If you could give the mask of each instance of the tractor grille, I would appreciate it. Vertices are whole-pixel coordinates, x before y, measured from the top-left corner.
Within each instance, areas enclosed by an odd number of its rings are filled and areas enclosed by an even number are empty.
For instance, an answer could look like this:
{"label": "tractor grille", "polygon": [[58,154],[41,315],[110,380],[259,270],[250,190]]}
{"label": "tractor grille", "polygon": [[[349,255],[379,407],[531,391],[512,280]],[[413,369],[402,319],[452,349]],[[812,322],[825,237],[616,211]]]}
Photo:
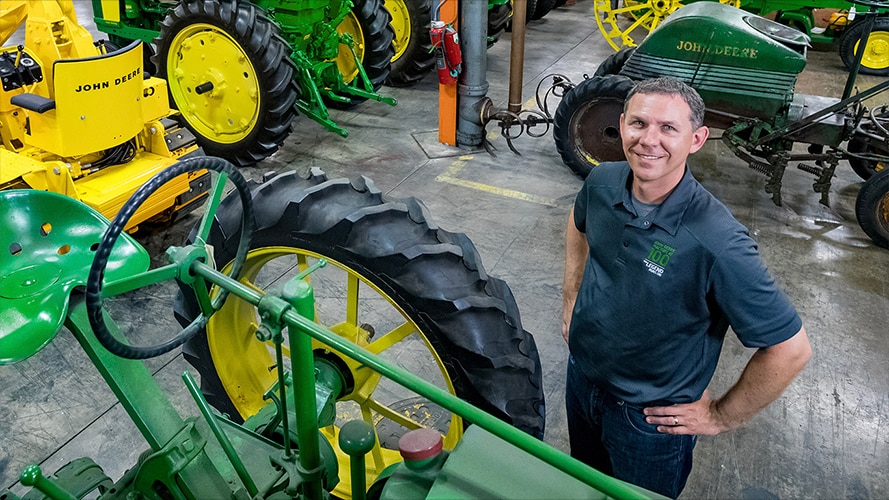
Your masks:
{"label": "tractor grille", "polygon": [[796,74],[745,68],[737,68],[726,66],[664,58],[636,52],[628,60],[620,73],[634,80],[641,80],[665,76],[672,77],[691,85],[700,93],[708,108],[745,117],[752,117],[770,120],[781,114],[786,114],[788,106],[792,100],[796,79]]}

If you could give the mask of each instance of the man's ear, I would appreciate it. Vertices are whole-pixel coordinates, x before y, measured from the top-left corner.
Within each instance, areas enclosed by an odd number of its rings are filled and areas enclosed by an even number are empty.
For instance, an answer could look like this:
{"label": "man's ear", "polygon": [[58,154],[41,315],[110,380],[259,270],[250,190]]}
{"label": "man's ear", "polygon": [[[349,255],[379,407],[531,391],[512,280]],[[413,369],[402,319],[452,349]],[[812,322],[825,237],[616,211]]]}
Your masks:
{"label": "man's ear", "polygon": [[701,149],[706,142],[709,136],[709,128],[705,126],[702,126],[693,133],[692,143],[690,149],[689,154],[692,154],[696,152]]}

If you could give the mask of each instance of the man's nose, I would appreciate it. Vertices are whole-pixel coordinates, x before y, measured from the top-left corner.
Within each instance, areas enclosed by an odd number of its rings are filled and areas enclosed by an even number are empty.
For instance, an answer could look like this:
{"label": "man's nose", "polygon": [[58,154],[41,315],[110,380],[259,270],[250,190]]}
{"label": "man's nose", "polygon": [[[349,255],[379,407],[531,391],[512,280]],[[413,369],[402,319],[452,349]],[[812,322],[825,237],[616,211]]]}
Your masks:
{"label": "man's nose", "polygon": [[659,136],[658,131],[656,127],[646,127],[641,131],[640,138],[640,142],[644,144],[649,144],[653,145],[659,143]]}

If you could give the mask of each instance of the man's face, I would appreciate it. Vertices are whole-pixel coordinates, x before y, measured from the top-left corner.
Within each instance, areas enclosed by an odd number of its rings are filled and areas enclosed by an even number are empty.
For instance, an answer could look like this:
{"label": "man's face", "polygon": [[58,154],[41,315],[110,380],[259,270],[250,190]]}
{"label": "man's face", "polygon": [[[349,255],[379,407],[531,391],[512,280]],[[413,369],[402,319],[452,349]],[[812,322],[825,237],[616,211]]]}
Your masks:
{"label": "man's face", "polygon": [[709,131],[706,127],[694,128],[690,116],[690,108],[683,98],[677,95],[651,94],[636,94],[630,98],[626,112],[621,115],[620,129],[624,153],[631,168],[636,182],[672,189],[682,178],[687,157],[701,148],[709,135]]}

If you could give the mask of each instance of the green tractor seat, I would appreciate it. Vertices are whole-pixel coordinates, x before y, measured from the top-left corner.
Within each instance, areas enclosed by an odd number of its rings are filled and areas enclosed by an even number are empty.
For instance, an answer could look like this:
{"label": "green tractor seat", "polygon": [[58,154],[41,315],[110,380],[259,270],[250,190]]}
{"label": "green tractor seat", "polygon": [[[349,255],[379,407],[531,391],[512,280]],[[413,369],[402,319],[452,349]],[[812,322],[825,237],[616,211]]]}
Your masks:
{"label": "green tractor seat", "polygon": [[[11,190],[0,192],[0,297],[0,365],[15,363],[30,357],[51,341],[64,323],[68,310],[70,293],[76,287],[85,285],[96,249],[109,223],[107,219],[87,206],[69,197],[55,193],[30,190]],[[105,276],[108,281],[140,273],[148,269],[150,261],[147,251],[125,234],[118,242],[111,254]]]}

